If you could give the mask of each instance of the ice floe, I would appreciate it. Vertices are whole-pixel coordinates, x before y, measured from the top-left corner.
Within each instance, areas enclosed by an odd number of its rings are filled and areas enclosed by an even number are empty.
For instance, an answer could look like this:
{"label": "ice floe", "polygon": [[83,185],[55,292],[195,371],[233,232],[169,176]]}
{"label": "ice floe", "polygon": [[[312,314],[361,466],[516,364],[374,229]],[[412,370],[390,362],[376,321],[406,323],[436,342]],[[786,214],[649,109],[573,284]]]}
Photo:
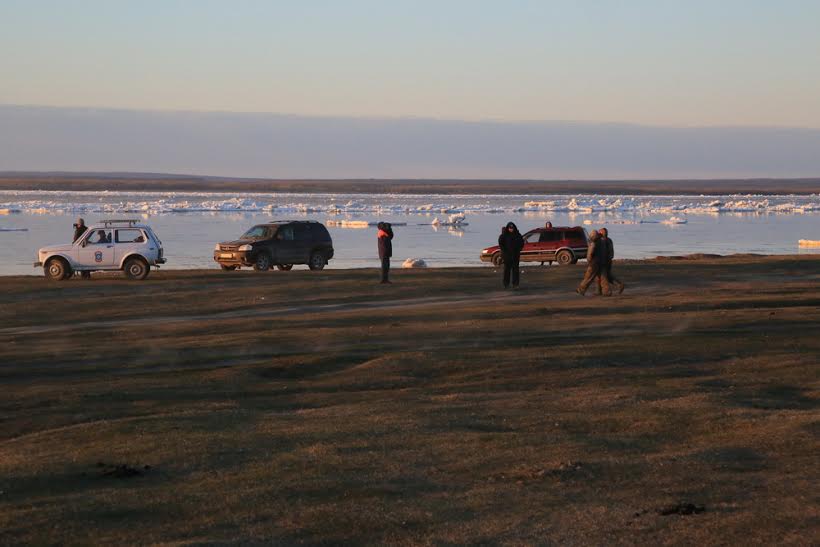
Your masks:
{"label": "ice floe", "polygon": [[372,225],[369,221],[349,220],[331,220],[326,221],[327,226],[333,227],[354,228],[367,228]]}
{"label": "ice floe", "polygon": [[769,196],[741,195],[713,196],[652,196],[556,195],[533,196],[515,195],[402,195],[263,193],[228,194],[215,192],[57,191],[36,191],[2,190],[0,194],[0,216],[21,212],[33,214],[86,213],[108,214],[121,213],[160,214],[245,212],[269,214],[275,216],[291,213],[337,215],[398,215],[402,214],[449,215],[562,212],[577,215],[606,214],[631,214],[643,216],[736,214],[803,214],[820,212],[820,195],[798,196],[791,195]]}
{"label": "ice floe", "polygon": [[426,262],[420,258],[407,258],[402,264],[402,268],[426,268],[427,266]]}
{"label": "ice floe", "polygon": [[454,227],[467,226],[466,218],[464,214],[458,213],[449,216],[446,221],[440,221],[437,216],[431,223],[432,226],[447,226]]}

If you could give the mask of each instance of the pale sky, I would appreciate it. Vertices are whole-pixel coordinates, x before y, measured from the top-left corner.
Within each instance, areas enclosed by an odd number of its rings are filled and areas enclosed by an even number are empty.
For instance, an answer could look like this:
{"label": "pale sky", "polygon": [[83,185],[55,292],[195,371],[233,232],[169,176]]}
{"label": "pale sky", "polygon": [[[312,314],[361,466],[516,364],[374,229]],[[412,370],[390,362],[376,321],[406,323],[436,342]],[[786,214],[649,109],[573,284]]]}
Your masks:
{"label": "pale sky", "polygon": [[500,1],[454,0],[222,1],[196,0],[70,1],[0,0],[0,104],[10,104],[277,113],[325,116],[408,117],[511,121],[566,120],[684,126],[746,125],[820,127],[820,1],[806,0],[632,0]]}

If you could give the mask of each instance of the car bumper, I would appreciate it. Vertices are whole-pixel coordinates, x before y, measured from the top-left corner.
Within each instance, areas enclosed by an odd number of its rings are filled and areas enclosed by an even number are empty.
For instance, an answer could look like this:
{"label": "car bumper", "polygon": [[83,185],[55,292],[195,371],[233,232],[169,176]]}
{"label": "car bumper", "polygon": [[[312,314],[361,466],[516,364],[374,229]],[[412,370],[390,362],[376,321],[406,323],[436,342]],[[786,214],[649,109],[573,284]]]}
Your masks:
{"label": "car bumper", "polygon": [[155,260],[155,264],[157,265],[164,264],[168,261],[164,258],[159,258]]}
{"label": "car bumper", "polygon": [[214,256],[213,254],[214,261],[222,265],[233,266],[249,266],[253,265],[253,261],[251,260],[250,253],[243,251],[214,251]]}
{"label": "car bumper", "polygon": [[483,262],[492,262],[492,256],[493,255],[489,254],[482,253],[480,256],[480,260]]}

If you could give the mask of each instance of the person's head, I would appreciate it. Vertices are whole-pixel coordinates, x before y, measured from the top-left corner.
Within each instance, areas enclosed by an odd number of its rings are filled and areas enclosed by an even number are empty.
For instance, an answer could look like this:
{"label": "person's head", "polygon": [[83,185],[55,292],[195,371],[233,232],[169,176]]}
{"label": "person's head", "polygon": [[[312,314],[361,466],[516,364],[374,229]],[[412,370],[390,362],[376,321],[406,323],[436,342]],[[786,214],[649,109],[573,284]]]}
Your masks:
{"label": "person's head", "polygon": [[589,239],[590,238],[591,241],[595,241],[599,239],[600,235],[598,231],[594,230],[590,233]]}
{"label": "person's head", "polygon": [[517,232],[517,228],[515,224],[512,222],[508,222],[506,226],[506,231],[510,233],[514,233]]}
{"label": "person's head", "polygon": [[381,222],[381,221],[377,223],[377,229],[382,230],[384,229],[384,222]]}
{"label": "person's head", "polygon": [[85,226],[84,219],[82,218],[78,218],[74,226],[81,227]]}
{"label": "person's head", "polygon": [[598,231],[601,237],[605,238],[608,237],[608,231],[605,227],[598,230]]}

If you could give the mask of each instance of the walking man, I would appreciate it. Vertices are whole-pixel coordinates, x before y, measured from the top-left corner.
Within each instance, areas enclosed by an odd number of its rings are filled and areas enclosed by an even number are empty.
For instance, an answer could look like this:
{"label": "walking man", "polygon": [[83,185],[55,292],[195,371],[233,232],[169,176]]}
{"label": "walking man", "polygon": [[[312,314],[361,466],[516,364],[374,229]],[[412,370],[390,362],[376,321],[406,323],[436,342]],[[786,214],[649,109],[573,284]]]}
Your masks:
{"label": "walking man", "polygon": [[[617,288],[617,294],[622,294],[624,288],[624,284],[619,279],[615,278],[612,272],[612,264],[614,257],[614,246],[612,240],[608,236],[608,230],[604,228],[599,229],[600,238],[599,243],[605,251],[603,254],[605,261],[602,268],[601,278],[606,280],[608,285],[615,285]],[[611,290],[608,294],[604,295],[611,295]]]}
{"label": "walking man", "polygon": [[591,283],[595,281],[601,284],[604,294],[610,290],[607,282],[602,276],[602,265],[604,261],[604,249],[600,242],[600,234],[596,231],[592,231],[589,239],[587,257],[587,267],[584,277],[582,281],[576,290],[577,293],[583,296]]}
{"label": "walking man", "polygon": [[505,289],[509,287],[511,281],[513,289],[517,289],[519,285],[520,270],[519,266],[520,260],[520,254],[524,245],[524,241],[516,226],[513,222],[508,222],[498,239],[498,244],[502,253],[504,269],[503,284]]}
{"label": "walking man", "polygon": [[392,284],[389,280],[390,260],[392,256],[392,240],[394,235],[390,223],[384,222],[379,222],[377,226],[378,228],[378,237],[377,235],[379,257],[381,261],[381,284]]}

